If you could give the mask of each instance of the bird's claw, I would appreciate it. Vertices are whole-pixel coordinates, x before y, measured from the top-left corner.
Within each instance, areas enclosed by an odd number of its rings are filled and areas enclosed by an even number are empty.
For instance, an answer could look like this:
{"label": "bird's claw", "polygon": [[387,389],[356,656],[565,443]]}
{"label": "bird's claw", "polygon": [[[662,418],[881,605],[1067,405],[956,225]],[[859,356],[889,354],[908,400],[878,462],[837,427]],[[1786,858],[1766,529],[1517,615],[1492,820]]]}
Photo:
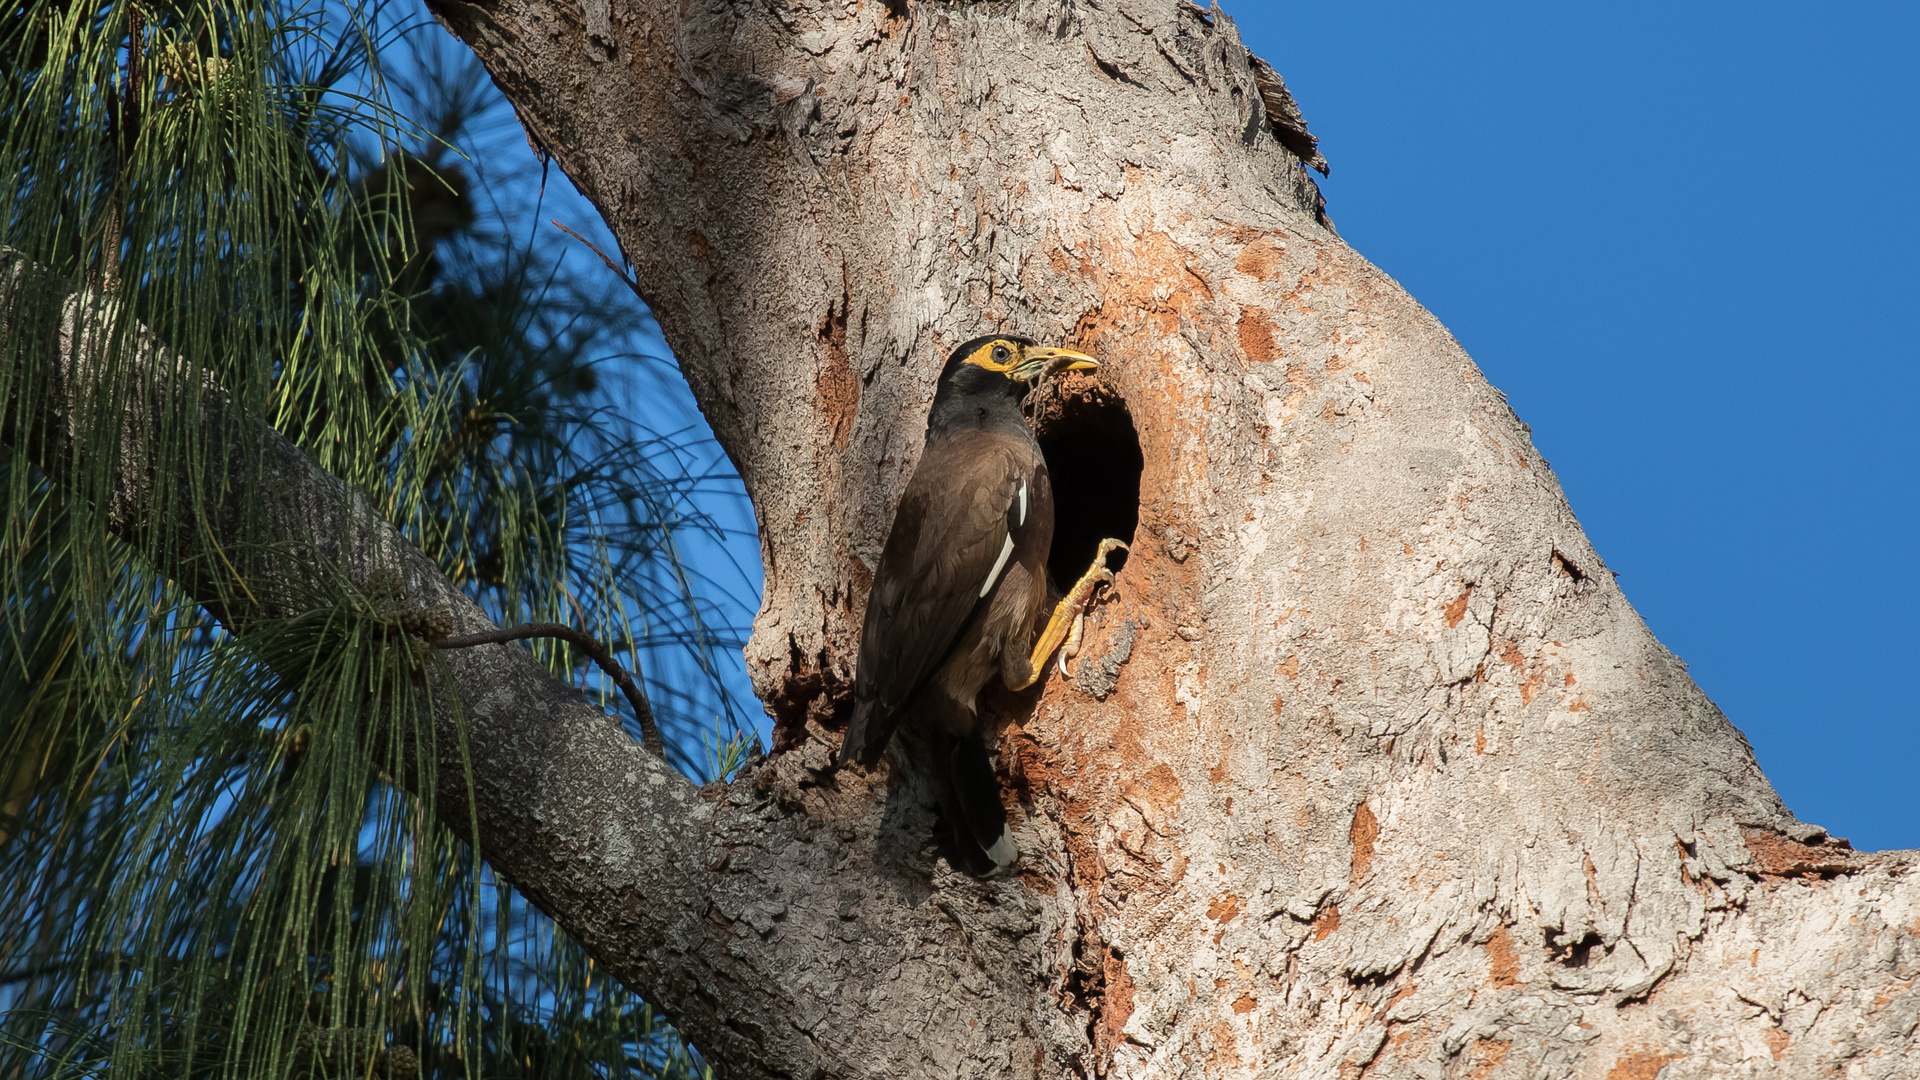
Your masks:
{"label": "bird's claw", "polygon": [[1094,562],[1069,593],[1069,602],[1073,604],[1076,611],[1080,611],[1100,583],[1111,584],[1115,579],[1114,572],[1105,565],[1109,554],[1116,550],[1125,551],[1130,550],[1126,544],[1116,539],[1101,540]]}
{"label": "bird's claw", "polygon": [[1111,551],[1129,551],[1128,545],[1116,539],[1108,538],[1100,542],[1094,562],[1070,592],[1067,601],[1074,614],[1071,630],[1059,650],[1056,661],[1057,668],[1062,675],[1071,678],[1073,674],[1067,663],[1080,649],[1084,630],[1085,618],[1084,611],[1093,594],[1102,583],[1112,586],[1116,575],[1105,563]]}

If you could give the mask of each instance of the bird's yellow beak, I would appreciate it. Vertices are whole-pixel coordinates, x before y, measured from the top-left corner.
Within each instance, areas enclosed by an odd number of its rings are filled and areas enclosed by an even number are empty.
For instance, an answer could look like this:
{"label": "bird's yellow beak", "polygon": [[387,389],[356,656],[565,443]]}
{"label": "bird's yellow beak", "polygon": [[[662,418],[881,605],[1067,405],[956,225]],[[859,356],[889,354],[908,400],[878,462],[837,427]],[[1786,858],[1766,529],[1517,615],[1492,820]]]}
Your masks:
{"label": "bird's yellow beak", "polygon": [[1095,369],[1100,365],[1091,356],[1061,348],[1043,347],[1030,347],[1025,349],[1022,361],[1007,373],[1010,378],[1020,381],[1030,381],[1063,371]]}

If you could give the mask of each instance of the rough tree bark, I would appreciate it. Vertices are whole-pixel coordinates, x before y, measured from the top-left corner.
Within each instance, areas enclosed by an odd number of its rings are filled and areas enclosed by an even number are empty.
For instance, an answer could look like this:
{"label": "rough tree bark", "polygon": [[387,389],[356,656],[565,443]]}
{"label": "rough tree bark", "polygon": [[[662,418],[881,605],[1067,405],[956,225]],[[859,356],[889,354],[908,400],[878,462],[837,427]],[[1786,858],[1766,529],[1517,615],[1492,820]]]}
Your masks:
{"label": "rough tree bark", "polygon": [[[779,725],[779,748],[731,785],[696,792],[502,647],[452,660],[471,717],[483,853],[630,984],[667,1009],[730,1076],[1692,1077],[1920,1074],[1920,897],[1911,853],[1860,854],[1791,817],[1759,772],[1743,739],[1647,631],[1590,547],[1524,427],[1439,323],[1323,225],[1299,162],[1270,132],[1255,73],[1227,17],[1172,0],[933,2],[435,0],[441,18],[477,50],[530,128],[603,211],[760,515],[767,584],[748,664]],[[935,373],[949,345],[1000,328],[1099,354],[1098,380],[1065,384],[1038,410],[1044,437],[1141,467],[1137,506],[1080,462],[1071,473],[1100,494],[1085,514],[1097,524],[1135,520],[1134,553],[1091,620],[1079,674],[994,701],[1024,867],[1018,880],[977,884],[934,860],[914,793],[825,763],[845,704],[868,575],[917,452]],[[400,551],[377,524],[318,506],[300,517],[342,551]],[[416,558],[406,574],[424,597],[443,587]],[[286,490],[326,487],[286,458]]]}

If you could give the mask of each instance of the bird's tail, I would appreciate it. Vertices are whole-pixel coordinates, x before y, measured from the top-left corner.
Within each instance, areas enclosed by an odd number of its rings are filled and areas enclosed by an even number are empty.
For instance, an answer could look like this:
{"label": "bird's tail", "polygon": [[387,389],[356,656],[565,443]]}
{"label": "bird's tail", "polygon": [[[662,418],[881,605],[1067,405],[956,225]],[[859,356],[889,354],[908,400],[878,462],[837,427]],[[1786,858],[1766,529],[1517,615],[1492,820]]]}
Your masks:
{"label": "bird's tail", "polygon": [[838,756],[839,761],[856,761],[868,768],[877,763],[884,748],[890,729],[882,732],[875,703],[871,701],[858,701],[845,732]]}
{"label": "bird's tail", "polygon": [[1015,864],[1018,853],[1008,827],[996,777],[984,744],[978,737],[951,738],[944,754],[935,753],[942,810],[952,841],[953,853],[959,868],[976,877],[991,878],[1006,874]]}

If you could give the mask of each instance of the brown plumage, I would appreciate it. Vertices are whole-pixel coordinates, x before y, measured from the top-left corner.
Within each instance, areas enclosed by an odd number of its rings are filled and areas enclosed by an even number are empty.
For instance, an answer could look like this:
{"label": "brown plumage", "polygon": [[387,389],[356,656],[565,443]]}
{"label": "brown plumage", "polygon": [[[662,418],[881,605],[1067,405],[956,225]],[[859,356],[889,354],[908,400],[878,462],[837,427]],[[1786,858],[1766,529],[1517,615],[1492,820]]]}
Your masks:
{"label": "brown plumage", "polygon": [[996,674],[1010,689],[1029,686],[1063,634],[1052,619],[1037,651],[1034,624],[1047,599],[1045,569],[1053,534],[1053,497],[1044,459],[1019,406],[1029,382],[1052,371],[1097,366],[1091,358],[1008,336],[979,338],[956,349],[943,369],[930,415],[925,450],[898,508],[868,599],[855,683],[855,709],[843,744],[842,757],[874,765],[897,733],[906,764],[927,772],[938,794],[953,863],[976,876],[1005,872],[1016,859],[987,748],[988,726],[977,713],[977,695]]}

